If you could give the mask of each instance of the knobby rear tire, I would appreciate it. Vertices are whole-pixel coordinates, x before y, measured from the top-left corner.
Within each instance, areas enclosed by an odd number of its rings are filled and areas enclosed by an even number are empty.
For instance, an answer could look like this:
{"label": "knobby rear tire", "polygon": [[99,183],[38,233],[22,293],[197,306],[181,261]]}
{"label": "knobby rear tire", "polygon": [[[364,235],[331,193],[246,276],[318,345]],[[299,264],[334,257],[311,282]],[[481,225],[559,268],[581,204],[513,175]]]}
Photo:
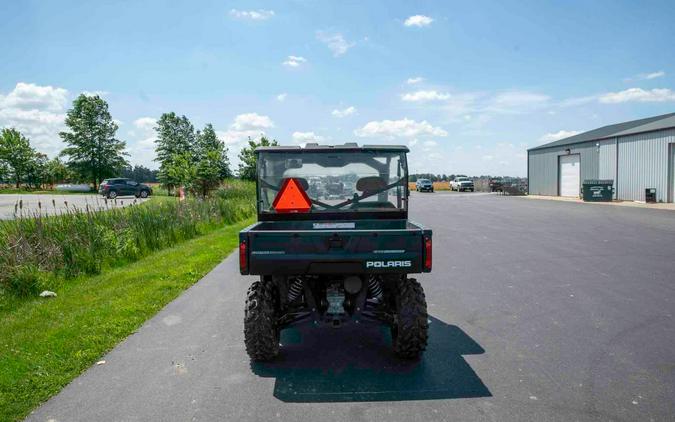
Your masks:
{"label": "knobby rear tire", "polygon": [[394,324],[392,326],[392,339],[394,352],[398,357],[406,359],[417,359],[426,348],[428,339],[428,316],[425,295],[422,286],[414,279],[407,279],[403,278],[398,282],[396,298],[396,316]]}
{"label": "knobby rear tire", "polygon": [[275,305],[274,287],[270,281],[261,281],[253,282],[248,290],[245,311],[244,329],[246,350],[250,358],[254,361],[268,361],[274,359],[279,353],[279,330],[276,324]]}

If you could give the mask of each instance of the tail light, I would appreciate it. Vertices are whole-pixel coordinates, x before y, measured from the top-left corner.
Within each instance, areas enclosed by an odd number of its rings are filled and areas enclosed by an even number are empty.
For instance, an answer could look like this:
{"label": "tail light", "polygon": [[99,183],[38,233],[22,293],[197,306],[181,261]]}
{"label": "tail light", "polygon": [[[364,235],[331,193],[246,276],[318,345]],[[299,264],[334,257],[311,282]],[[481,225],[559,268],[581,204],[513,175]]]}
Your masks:
{"label": "tail light", "polygon": [[247,248],[247,244],[245,240],[241,240],[239,246],[239,255],[240,273],[243,274],[247,274],[248,272],[248,263]]}
{"label": "tail light", "polygon": [[424,239],[424,270],[428,272],[431,271],[432,267],[432,240],[430,236],[425,236]]}

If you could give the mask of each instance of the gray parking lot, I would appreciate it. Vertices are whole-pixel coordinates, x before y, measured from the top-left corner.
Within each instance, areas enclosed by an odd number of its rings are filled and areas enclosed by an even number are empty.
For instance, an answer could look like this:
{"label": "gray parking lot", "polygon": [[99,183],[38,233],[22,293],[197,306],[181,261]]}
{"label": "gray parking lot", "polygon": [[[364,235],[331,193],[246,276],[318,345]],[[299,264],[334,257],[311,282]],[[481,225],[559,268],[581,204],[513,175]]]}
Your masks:
{"label": "gray parking lot", "polygon": [[0,197],[0,219],[11,219],[18,215],[31,216],[36,214],[51,215],[62,213],[68,210],[79,209],[84,210],[88,208],[92,210],[102,210],[111,207],[122,207],[137,202],[141,202],[148,199],[136,198],[132,196],[128,197],[120,197],[113,201],[106,201],[102,196],[87,194],[41,194],[37,195],[33,194],[2,194]]}
{"label": "gray parking lot", "polygon": [[302,421],[439,421],[443,420],[538,421],[673,420],[675,389],[675,213],[670,211],[598,206],[487,195],[412,194],[411,218],[434,229],[434,272],[418,276],[426,291],[431,323],[429,348],[420,362],[400,362],[391,355],[388,332],[378,327],[309,328],[287,329],[282,336],[283,352],[278,362],[251,365],[243,347],[242,321],[245,292],[253,278],[239,276],[237,257],[232,255],[104,358],[107,363],[93,367],[28,418],[37,421],[173,420]]}

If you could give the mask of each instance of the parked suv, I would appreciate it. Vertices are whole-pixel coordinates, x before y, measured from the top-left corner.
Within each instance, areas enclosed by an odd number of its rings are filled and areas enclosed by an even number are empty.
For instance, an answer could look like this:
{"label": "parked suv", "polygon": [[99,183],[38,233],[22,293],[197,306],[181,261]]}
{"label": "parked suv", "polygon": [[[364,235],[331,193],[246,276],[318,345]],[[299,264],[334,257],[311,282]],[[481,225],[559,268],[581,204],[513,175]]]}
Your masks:
{"label": "parked suv", "polygon": [[433,183],[428,179],[418,179],[416,182],[416,191],[421,192],[427,191],[428,192],[434,192]]}
{"label": "parked suv", "polygon": [[102,181],[99,187],[99,194],[110,199],[114,199],[119,196],[135,196],[138,198],[146,198],[152,194],[152,189],[147,185],[125,178],[112,178],[110,179],[106,179]]}

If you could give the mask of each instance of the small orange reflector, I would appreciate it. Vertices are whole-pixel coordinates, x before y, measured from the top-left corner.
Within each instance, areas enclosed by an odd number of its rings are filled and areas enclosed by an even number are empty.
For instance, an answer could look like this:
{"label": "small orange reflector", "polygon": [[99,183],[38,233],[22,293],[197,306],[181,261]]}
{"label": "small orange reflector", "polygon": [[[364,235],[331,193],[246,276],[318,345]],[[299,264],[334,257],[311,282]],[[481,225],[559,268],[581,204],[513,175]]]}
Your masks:
{"label": "small orange reflector", "polygon": [[274,209],[279,213],[291,213],[308,212],[311,208],[311,200],[299,182],[292,178],[288,178],[283,182],[282,186],[272,204]]}

